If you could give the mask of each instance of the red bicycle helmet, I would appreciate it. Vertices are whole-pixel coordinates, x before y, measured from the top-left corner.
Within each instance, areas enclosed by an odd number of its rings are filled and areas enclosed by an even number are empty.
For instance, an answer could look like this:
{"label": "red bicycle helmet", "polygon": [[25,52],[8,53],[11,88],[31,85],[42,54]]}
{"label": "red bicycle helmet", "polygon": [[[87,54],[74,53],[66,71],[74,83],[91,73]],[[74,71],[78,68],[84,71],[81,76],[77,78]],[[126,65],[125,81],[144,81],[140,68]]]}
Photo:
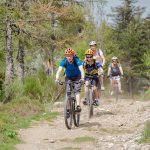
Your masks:
{"label": "red bicycle helmet", "polygon": [[69,48],[65,50],[65,55],[74,55],[74,50],[71,48]]}

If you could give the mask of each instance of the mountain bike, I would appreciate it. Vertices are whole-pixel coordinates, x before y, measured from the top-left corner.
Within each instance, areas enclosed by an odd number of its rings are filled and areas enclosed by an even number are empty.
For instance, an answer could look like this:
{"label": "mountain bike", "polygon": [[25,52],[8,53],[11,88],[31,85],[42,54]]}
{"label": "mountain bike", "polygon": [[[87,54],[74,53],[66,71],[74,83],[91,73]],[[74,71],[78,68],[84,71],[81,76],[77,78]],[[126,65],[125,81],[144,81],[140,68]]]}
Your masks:
{"label": "mountain bike", "polygon": [[120,76],[113,76],[112,78],[111,76],[112,82],[112,92],[111,90],[112,94],[112,96],[113,94],[117,103],[119,96],[119,90],[118,81],[120,80]]}
{"label": "mountain bike", "polygon": [[[77,127],[79,127],[80,119],[80,112],[77,112],[76,109],[77,105],[76,100],[74,86],[74,84],[80,84],[80,82],[78,81],[74,81],[68,80],[66,83],[66,96],[64,106],[64,116],[65,124],[68,129],[71,129],[72,127],[73,122],[75,123],[73,124]],[[62,82],[58,83],[62,85],[63,84]]]}
{"label": "mountain bike", "polygon": [[89,84],[88,85],[84,85],[88,87],[88,91],[86,97],[86,99],[88,107],[88,118],[91,118],[93,116],[94,112],[93,108],[94,110],[93,103],[95,99],[93,87],[92,82],[92,78],[88,78],[91,80],[89,80]]}

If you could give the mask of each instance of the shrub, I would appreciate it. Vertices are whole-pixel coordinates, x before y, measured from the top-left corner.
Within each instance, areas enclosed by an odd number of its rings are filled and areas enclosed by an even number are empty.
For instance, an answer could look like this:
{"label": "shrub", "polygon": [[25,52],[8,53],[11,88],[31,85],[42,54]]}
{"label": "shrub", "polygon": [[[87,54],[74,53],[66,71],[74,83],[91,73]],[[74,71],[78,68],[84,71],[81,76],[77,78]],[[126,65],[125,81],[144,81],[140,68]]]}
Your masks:
{"label": "shrub", "polygon": [[29,98],[34,98],[41,99],[42,94],[41,87],[39,80],[36,76],[28,76],[30,77],[26,77],[24,81],[24,91],[25,95],[29,95],[31,97]]}

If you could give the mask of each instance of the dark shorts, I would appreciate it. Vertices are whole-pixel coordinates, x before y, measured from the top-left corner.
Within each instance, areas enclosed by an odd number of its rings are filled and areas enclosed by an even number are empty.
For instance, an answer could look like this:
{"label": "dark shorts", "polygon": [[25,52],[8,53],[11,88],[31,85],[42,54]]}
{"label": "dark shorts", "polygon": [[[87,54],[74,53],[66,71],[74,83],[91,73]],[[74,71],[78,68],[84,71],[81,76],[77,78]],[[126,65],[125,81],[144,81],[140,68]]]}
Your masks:
{"label": "dark shorts", "polygon": [[90,81],[91,79],[91,84],[97,87],[98,85],[99,80],[98,77],[96,77],[90,78],[85,76],[85,81]]}
{"label": "dark shorts", "polygon": [[[79,82],[75,83],[74,84],[74,89],[75,93],[79,93],[81,90],[81,83],[77,83]],[[81,76],[77,76],[79,77],[72,77],[70,78],[66,77],[65,79],[66,83],[68,80],[75,81],[79,81],[81,78]],[[70,95],[72,93],[70,92],[68,87],[66,87],[67,93],[67,95]],[[68,85],[67,84],[67,86],[68,86]]]}

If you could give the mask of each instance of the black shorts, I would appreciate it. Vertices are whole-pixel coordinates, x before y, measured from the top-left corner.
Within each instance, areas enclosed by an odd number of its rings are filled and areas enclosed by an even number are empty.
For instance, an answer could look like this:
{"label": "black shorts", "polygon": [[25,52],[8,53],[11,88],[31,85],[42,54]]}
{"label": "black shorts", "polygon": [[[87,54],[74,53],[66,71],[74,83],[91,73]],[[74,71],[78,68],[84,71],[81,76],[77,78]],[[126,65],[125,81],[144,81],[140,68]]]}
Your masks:
{"label": "black shorts", "polygon": [[89,77],[85,77],[85,81],[90,81],[91,79],[91,84],[97,87],[99,82],[99,81],[98,77],[92,77],[94,78]]}
{"label": "black shorts", "polygon": [[[74,83],[74,88],[75,94],[80,92],[81,90],[81,83],[77,82],[78,83]],[[79,77],[72,77],[70,78],[66,77],[65,79],[66,83],[68,80],[75,81],[79,81],[81,78],[81,76],[77,76]],[[70,95],[71,93],[69,90],[69,89],[70,88],[66,87],[67,95]],[[67,85],[68,87],[68,83]]]}

